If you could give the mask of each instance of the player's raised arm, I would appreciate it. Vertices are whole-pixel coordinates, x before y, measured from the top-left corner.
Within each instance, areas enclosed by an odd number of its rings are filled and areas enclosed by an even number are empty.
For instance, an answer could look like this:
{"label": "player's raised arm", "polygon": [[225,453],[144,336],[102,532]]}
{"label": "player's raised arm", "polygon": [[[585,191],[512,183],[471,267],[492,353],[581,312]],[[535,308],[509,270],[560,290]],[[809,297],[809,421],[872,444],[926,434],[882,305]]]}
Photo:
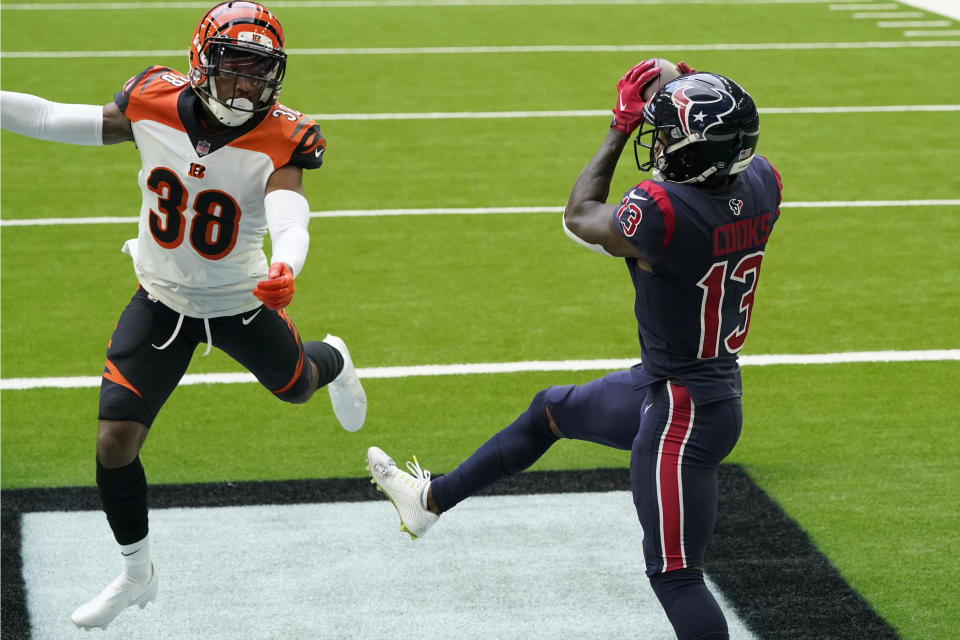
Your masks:
{"label": "player's raised arm", "polygon": [[572,189],[563,215],[563,227],[569,237],[580,244],[599,253],[620,257],[641,257],[637,251],[616,228],[616,216],[617,206],[605,204],[618,160],[629,137],[642,121],[644,103],[643,88],[660,75],[661,67],[656,66],[654,60],[645,60],[631,68],[617,83],[617,105],[612,110],[614,115],[610,128],[600,148],[578,177]]}
{"label": "player's raised arm", "polygon": [[112,102],[104,106],[95,105],[58,103],[30,94],[2,91],[0,98],[0,127],[9,131],[37,139],[89,146],[112,144],[133,140],[130,122]]}

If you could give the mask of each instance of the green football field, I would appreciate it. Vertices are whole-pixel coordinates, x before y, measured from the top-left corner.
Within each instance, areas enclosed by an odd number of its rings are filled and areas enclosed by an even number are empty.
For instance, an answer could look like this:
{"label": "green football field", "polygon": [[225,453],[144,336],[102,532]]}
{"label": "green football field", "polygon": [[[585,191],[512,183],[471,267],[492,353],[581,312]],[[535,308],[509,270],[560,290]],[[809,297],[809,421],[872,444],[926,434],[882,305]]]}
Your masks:
{"label": "green football field", "polygon": [[[195,384],[179,387],[157,420],[141,456],[152,484],[363,476],[365,449],[373,443],[401,458],[413,453],[436,473],[446,472],[525,408],[535,392],[549,385],[586,382],[604,370],[536,371],[525,362],[639,358],[632,288],[623,262],[593,254],[566,239],[559,216],[575,178],[604,138],[619,76],[642,57],[661,56],[732,77],[752,94],[761,110],[761,151],[783,175],[783,213],[768,246],[745,356],[834,354],[839,363],[745,365],[744,434],[728,461],[737,463],[798,522],[844,577],[906,640],[949,640],[959,637],[960,473],[960,250],[960,23],[948,20],[947,35],[884,25],[884,18],[858,17],[876,3],[757,0],[453,2],[331,2],[269,2],[285,27],[290,58],[281,103],[315,116],[328,141],[325,165],[304,178],[312,211],[311,250],[288,311],[306,340],[334,333],[349,344],[370,400],[367,424],[355,435],[340,430],[323,392],[305,406],[283,405],[255,383]],[[0,138],[2,445],[2,489],[92,486],[98,387],[107,339],[137,283],[121,244],[136,234],[138,156],[132,144],[90,149],[33,140],[3,132]],[[188,41],[206,3],[2,4],[2,88],[65,102],[104,104],[132,76],[153,63],[185,71]],[[627,453],[564,441],[533,468],[543,470],[626,466]],[[479,363],[521,363],[515,371],[454,375],[376,375],[375,369]],[[242,369],[219,351],[202,358],[199,350],[188,374],[240,373]],[[641,179],[628,146],[610,192],[614,199]],[[882,11],[917,10],[886,1]],[[944,19],[924,11],[920,21]]]}

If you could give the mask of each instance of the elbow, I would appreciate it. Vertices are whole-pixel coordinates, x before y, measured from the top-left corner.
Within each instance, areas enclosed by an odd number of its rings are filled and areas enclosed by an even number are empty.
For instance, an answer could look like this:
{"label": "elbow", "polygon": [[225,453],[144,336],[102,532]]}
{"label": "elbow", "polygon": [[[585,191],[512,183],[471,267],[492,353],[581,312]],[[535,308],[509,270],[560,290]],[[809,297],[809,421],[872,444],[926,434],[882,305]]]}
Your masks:
{"label": "elbow", "polygon": [[571,199],[566,205],[563,214],[562,220],[565,227],[572,230],[578,225],[579,217],[576,204]]}

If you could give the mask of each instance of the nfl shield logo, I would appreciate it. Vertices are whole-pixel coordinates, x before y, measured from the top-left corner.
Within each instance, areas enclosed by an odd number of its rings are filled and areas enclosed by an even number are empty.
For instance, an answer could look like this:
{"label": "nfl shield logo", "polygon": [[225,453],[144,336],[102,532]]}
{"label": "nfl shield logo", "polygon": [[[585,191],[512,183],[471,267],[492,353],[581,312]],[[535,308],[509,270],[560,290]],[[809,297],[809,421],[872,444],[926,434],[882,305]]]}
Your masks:
{"label": "nfl shield logo", "polygon": [[196,152],[200,157],[204,156],[210,152],[210,143],[205,140],[198,140],[196,147]]}

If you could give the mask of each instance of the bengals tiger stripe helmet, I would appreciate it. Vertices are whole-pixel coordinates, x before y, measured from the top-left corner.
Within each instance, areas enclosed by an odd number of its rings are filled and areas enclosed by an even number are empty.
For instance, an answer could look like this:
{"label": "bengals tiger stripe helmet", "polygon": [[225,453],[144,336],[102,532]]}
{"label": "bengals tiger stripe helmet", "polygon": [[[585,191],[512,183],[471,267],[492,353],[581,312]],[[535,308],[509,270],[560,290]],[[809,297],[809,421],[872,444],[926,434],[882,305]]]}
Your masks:
{"label": "bengals tiger stripe helmet", "polygon": [[[241,125],[253,115],[272,107],[280,93],[286,65],[283,30],[276,16],[265,7],[255,2],[232,1],[218,4],[207,11],[196,27],[189,51],[189,79],[198,96],[221,123],[233,127]],[[258,96],[255,101],[236,95],[239,85],[246,87],[248,95]]]}

